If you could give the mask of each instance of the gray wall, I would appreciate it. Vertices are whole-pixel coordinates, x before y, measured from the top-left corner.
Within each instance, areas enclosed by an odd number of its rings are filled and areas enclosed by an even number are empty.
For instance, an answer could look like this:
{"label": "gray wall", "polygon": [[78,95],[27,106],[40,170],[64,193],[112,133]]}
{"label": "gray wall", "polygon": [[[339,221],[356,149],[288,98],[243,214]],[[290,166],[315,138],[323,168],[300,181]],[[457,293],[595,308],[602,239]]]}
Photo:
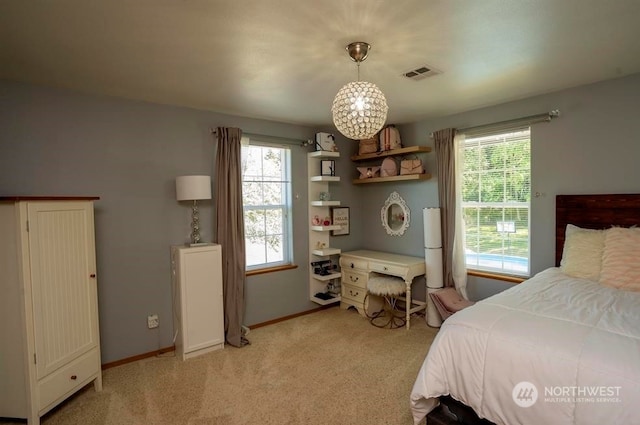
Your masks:
{"label": "gray wall", "polygon": [[[316,131],[336,132],[331,128],[319,129],[225,115],[205,111],[105,97],[89,96],[66,91],[0,81],[0,195],[100,195],[96,208],[100,325],[104,363],[170,346],[173,338],[169,246],[188,241],[190,208],[175,201],[174,177],[183,174],[213,174],[215,143],[208,131],[213,126],[235,126],[247,132],[305,140],[313,137]],[[532,201],[532,266],[534,273],[553,264],[554,195],[562,193],[640,192],[640,172],[635,163],[640,156],[635,127],[640,91],[640,74],[632,76],[442,118],[400,126],[404,145],[433,145],[429,133],[450,126],[461,128],[534,114],[558,108],[563,115],[552,123],[536,125],[533,130],[532,149],[533,190],[543,194]],[[352,185],[356,165],[347,158],[358,150],[355,142],[337,137],[342,157],[337,164],[337,172],[344,180],[330,190],[351,210],[351,235],[335,237],[331,244],[344,250],[367,248],[423,257],[422,208],[438,206],[437,181]],[[295,247],[297,269],[249,277],[247,282],[245,323],[252,325],[317,307],[308,300],[308,239],[306,149],[293,147],[293,163],[294,221]],[[397,191],[408,202],[412,215],[409,231],[402,237],[387,236],[380,223],[379,211],[390,192]],[[511,286],[502,282],[471,278],[469,286],[471,299],[480,299]],[[214,240],[212,202],[203,202],[201,217],[204,240]],[[162,326],[154,331],[146,328],[146,315],[158,312]],[[434,153],[421,155],[428,170],[435,171]],[[424,285],[415,284],[415,297],[424,298]]]}
{"label": "gray wall", "polygon": [[[95,195],[101,198],[95,205],[101,341],[103,364],[172,345],[173,339],[169,246],[189,241],[190,206],[175,200],[175,177],[184,174],[213,174],[215,142],[208,131],[218,126],[241,127],[245,132],[305,140],[314,137],[315,129],[305,127],[237,117],[190,109],[105,97],[89,96],[66,91],[0,81],[0,195]],[[298,269],[249,277],[247,281],[245,323],[251,325],[318,307],[308,300],[308,258],[306,149],[295,145],[292,149],[294,202],[293,208],[294,247]],[[201,202],[201,222],[203,241],[214,241],[212,201]],[[146,328],[146,316],[153,313],[160,314],[160,328],[152,330]],[[360,236],[354,231],[352,235],[339,238],[346,247]],[[348,196],[352,186],[345,184],[344,195]]]}
{"label": "gray wall", "polygon": [[[640,73],[624,78],[574,88],[518,101],[400,127],[404,145],[434,145],[428,134],[446,127],[462,128],[511,119],[559,109],[562,116],[549,123],[536,124],[532,128],[532,190],[542,195],[532,198],[531,213],[531,254],[532,274],[554,265],[555,235],[555,194],[615,193],[640,193],[640,168],[637,164],[640,154],[640,145],[637,129],[638,114],[640,110]],[[368,215],[363,219],[363,225],[374,230],[363,233],[362,244],[370,248],[421,256],[421,238],[423,226],[418,213],[423,207],[438,206],[436,179],[425,182],[390,183],[365,189],[362,204],[379,209],[389,192],[396,190],[410,203],[413,216],[410,235],[399,238],[387,236],[379,225],[377,213]],[[470,277],[469,291],[471,299],[481,299],[510,287],[509,283]],[[427,169],[435,171],[434,154],[423,155],[428,158]]]}

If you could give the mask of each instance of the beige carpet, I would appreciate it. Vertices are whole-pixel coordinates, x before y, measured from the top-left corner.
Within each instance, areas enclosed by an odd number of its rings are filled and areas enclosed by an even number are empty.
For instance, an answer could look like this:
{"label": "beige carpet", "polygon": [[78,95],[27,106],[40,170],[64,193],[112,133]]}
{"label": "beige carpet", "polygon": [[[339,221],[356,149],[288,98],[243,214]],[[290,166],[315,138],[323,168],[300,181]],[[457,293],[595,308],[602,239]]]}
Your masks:
{"label": "beige carpet", "polygon": [[97,394],[90,385],[42,419],[44,425],[72,424],[84,425],[139,424],[170,425],[181,424],[207,425],[274,424],[394,424],[411,425],[412,421],[409,406],[409,395],[416,376],[436,332],[425,324],[424,317],[412,317],[412,329],[381,329],[374,327],[352,310],[329,309],[253,330],[248,335],[252,345],[241,348],[227,347],[223,350],[203,355],[183,362],[173,357],[158,357],[104,370],[104,390]]}

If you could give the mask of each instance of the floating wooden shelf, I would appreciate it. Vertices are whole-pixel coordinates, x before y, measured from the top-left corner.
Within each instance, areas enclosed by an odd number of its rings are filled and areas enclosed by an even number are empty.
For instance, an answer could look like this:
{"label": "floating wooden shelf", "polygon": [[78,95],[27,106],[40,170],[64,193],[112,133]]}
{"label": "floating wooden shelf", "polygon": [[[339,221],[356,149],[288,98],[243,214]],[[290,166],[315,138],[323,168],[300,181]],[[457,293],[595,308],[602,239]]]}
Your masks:
{"label": "floating wooden shelf", "polygon": [[342,229],[342,226],[340,225],[329,225],[327,226],[311,226],[310,229],[314,231],[318,231],[320,232],[325,231],[338,230]]}
{"label": "floating wooden shelf", "polygon": [[354,184],[359,184],[376,183],[398,181],[423,180],[427,180],[431,178],[431,174],[425,173],[427,174],[420,174],[402,175],[387,177],[378,177],[362,179],[353,179],[352,182]]}
{"label": "floating wooden shelf", "polygon": [[356,155],[349,157],[353,161],[365,161],[389,156],[410,154],[411,153],[422,153],[431,152],[431,147],[425,146],[411,146],[393,150],[360,155]]}
{"label": "floating wooden shelf", "polygon": [[340,153],[339,152],[327,151],[316,151],[308,153],[308,157],[313,158],[336,158],[340,157]]}
{"label": "floating wooden shelf", "polygon": [[334,279],[340,278],[341,277],[341,273],[339,272],[335,273],[332,273],[328,275],[322,275],[314,274],[312,275],[314,279],[316,279],[320,281],[328,281]]}
{"label": "floating wooden shelf", "polygon": [[319,207],[326,206],[340,206],[340,201],[311,201],[311,206],[315,206]]}
{"label": "floating wooden shelf", "polygon": [[341,300],[341,296],[337,295],[334,295],[334,297],[327,300],[326,300],[312,296],[311,295],[310,300],[318,304],[323,305],[327,305],[342,301]]}
{"label": "floating wooden shelf", "polygon": [[337,248],[333,248],[327,247],[328,248],[316,249],[311,252],[315,255],[321,256],[325,256],[336,255],[341,253],[341,249]]}
{"label": "floating wooden shelf", "polygon": [[340,181],[340,177],[338,176],[312,176],[309,181],[316,182],[336,182]]}

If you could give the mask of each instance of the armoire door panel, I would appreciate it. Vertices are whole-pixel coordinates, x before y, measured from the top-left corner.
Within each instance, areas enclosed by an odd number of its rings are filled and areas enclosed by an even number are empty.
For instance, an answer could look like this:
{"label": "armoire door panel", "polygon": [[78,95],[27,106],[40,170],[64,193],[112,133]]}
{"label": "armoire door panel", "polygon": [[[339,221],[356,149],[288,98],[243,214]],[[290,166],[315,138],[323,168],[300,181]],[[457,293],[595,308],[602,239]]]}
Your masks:
{"label": "armoire door panel", "polygon": [[35,334],[35,343],[37,359],[37,378],[46,376],[65,364],[96,346],[98,339],[95,320],[97,308],[95,304],[96,292],[95,280],[89,276],[96,271],[89,250],[93,248],[93,225],[91,205],[84,203],[71,203],[58,204],[36,203],[29,205],[28,215],[29,225],[29,247],[32,276]]}

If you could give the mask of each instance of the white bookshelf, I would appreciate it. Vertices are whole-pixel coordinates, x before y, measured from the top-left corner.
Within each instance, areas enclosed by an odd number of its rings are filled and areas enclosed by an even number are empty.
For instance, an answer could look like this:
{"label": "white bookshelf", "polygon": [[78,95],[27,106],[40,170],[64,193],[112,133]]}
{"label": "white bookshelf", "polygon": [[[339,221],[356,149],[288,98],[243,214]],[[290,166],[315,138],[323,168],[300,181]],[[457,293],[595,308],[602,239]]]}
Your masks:
{"label": "white bookshelf", "polygon": [[[321,175],[321,160],[335,160],[340,157],[340,152],[316,151],[308,153],[308,183],[309,205],[308,211],[309,229],[309,263],[319,261],[330,260],[332,256],[339,255],[341,250],[330,246],[331,238],[330,231],[342,229],[340,225],[313,225],[313,219],[317,216],[323,221],[331,216],[331,207],[340,206],[340,200],[320,200],[320,192],[331,192],[331,184],[341,181],[339,176],[333,176]],[[309,294],[310,300],[320,305],[327,305],[340,302],[341,298],[339,294],[330,294],[334,296],[329,299],[324,299],[315,295],[321,293],[327,293],[328,284],[335,280],[340,283],[341,272],[332,272],[326,275],[314,274],[314,267],[309,264]],[[338,264],[338,258],[333,258],[333,264]]]}

